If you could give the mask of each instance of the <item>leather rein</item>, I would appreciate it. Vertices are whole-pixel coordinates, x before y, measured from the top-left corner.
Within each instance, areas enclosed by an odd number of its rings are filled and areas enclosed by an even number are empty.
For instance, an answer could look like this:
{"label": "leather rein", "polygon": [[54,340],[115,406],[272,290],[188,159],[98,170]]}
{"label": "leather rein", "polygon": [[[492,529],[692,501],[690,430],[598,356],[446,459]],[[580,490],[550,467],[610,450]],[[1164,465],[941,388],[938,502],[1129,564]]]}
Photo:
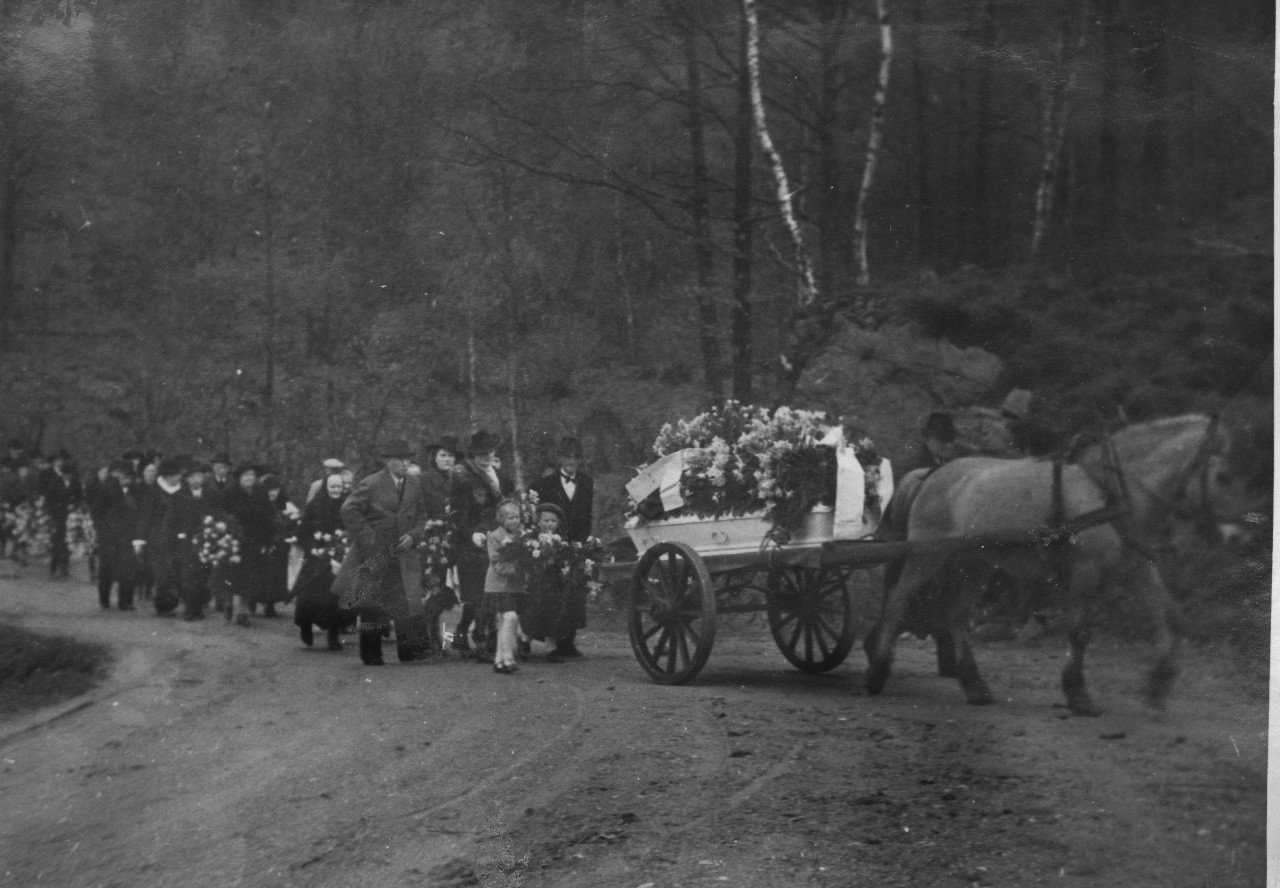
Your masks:
{"label": "leather rein", "polygon": [[[1114,479],[1114,486],[1097,477],[1087,465],[1079,463],[1080,467],[1103,494],[1105,506],[1074,519],[1071,524],[1078,527],[1087,520],[1086,527],[1110,522],[1124,543],[1150,561],[1154,561],[1159,551],[1170,549],[1169,544],[1149,544],[1139,538],[1130,520],[1133,510],[1132,498],[1129,486],[1130,482],[1154,500],[1165,514],[1189,515],[1181,509],[1191,481],[1197,474],[1203,520],[1216,526],[1216,517],[1209,494],[1208,466],[1215,444],[1219,418],[1216,414],[1211,417],[1204,436],[1195,454],[1178,476],[1171,497],[1165,496],[1136,478],[1132,478],[1123,470],[1109,433],[1105,434],[1102,442],[1103,470]],[[1060,484],[1055,484],[1054,496],[1061,498]],[[1060,500],[1055,500],[1055,511],[1061,511]]]}

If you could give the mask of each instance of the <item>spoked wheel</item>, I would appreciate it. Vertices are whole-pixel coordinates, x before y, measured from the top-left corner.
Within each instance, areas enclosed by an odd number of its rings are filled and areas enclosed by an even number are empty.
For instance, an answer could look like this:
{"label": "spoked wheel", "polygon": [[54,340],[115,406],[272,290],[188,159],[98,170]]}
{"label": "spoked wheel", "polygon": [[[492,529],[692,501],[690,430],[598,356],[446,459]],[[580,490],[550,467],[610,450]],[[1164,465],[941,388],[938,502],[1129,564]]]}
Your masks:
{"label": "spoked wheel", "polygon": [[846,576],[840,570],[787,567],[771,571],[767,610],[770,629],[777,646],[788,661],[802,671],[815,674],[832,670],[844,661],[853,644],[852,597]]}
{"label": "spoked wheel", "polygon": [[632,580],[628,624],[629,638],[636,658],[654,680],[664,684],[683,684],[694,678],[708,660],[716,629],[716,602],[710,576],[702,559],[687,544],[664,541],[648,549],[637,564]]}

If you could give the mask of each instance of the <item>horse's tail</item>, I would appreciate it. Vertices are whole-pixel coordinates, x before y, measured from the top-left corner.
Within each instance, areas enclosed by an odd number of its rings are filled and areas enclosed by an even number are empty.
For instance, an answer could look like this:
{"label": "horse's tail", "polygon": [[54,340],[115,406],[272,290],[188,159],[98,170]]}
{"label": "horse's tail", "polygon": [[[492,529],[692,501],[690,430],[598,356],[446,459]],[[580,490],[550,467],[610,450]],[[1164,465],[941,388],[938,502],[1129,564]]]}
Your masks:
{"label": "horse's tail", "polygon": [[[876,531],[877,538],[888,541],[906,541],[911,508],[930,470],[926,469],[916,469],[903,476],[896,486],[888,504],[885,508]],[[899,558],[886,563],[885,572],[885,590],[893,589],[904,567],[904,559]]]}

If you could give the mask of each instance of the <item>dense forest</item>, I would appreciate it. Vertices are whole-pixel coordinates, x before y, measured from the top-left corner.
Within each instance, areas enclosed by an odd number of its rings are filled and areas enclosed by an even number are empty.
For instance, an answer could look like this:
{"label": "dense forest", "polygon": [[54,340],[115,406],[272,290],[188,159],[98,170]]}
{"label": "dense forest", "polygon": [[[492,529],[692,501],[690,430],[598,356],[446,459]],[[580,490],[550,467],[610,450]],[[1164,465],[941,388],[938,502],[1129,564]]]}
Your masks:
{"label": "dense forest", "polygon": [[929,408],[993,404],[1013,385],[1035,389],[1064,432],[1116,414],[1242,404],[1270,430],[1272,316],[1273,3],[1169,0],[789,0],[420,0],[1,0],[0,38],[0,432],[98,459],[132,445],[263,457],[300,474],[331,454],[364,459],[378,439],[501,430],[523,472],[536,471],[556,435],[581,433],[602,474],[640,463],[658,425],[721,397],[859,413],[892,456]]}

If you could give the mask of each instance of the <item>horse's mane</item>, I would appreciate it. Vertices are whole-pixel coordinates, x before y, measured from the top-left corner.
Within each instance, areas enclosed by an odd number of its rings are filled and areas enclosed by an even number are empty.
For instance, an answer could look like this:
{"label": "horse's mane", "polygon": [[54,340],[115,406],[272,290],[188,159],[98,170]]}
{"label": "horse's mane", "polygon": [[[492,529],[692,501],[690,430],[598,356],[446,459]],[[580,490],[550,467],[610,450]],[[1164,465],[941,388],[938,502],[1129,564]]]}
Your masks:
{"label": "horse's mane", "polygon": [[1208,426],[1210,418],[1202,414],[1187,414],[1179,416],[1162,418],[1127,426],[1115,432],[1111,437],[1117,452],[1123,458],[1140,461],[1153,456],[1184,438],[1199,437]]}

